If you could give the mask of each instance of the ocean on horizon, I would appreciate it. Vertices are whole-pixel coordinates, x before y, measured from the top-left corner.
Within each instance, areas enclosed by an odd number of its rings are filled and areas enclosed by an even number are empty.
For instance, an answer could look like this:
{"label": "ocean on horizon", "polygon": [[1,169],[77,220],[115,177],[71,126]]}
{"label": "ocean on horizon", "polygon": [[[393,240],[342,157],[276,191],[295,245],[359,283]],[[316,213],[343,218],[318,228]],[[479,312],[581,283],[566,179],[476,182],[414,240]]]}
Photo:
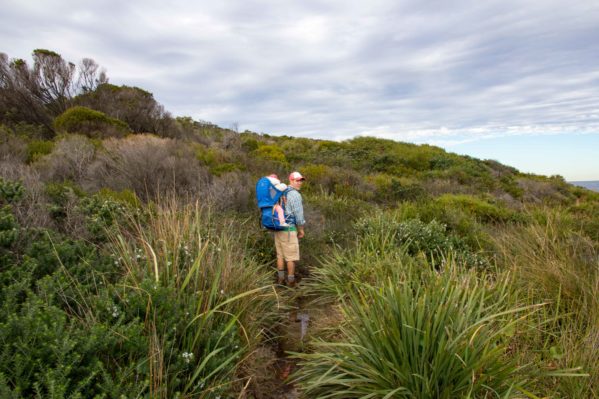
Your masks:
{"label": "ocean on horizon", "polygon": [[586,188],[590,190],[599,192],[599,181],[571,181],[567,183]]}

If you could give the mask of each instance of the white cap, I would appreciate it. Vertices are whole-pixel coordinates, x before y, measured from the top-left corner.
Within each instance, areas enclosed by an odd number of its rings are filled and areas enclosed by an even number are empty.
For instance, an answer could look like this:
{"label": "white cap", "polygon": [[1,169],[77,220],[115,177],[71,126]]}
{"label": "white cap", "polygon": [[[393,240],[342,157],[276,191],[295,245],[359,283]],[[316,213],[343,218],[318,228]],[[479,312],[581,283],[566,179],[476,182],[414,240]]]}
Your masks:
{"label": "white cap", "polygon": [[289,175],[289,181],[300,180],[306,180],[299,172],[295,171]]}

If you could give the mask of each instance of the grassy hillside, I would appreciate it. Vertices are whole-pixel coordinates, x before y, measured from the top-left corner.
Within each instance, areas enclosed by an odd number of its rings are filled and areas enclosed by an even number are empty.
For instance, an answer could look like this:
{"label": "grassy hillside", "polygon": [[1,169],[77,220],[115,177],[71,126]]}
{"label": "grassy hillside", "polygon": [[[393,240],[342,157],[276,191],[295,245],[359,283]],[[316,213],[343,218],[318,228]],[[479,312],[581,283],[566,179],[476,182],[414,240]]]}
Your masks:
{"label": "grassy hillside", "polygon": [[[36,102],[38,120],[20,106],[3,74],[0,141],[0,397],[281,398],[280,365],[283,357],[298,363],[288,380],[305,398],[492,398],[595,398],[599,389],[599,220],[599,194],[566,183],[561,177],[528,175],[496,162],[455,155],[438,148],[365,137],[339,142],[238,132],[188,118],[172,118],[142,89],[98,83],[67,99]],[[296,169],[309,179],[302,189],[308,224],[302,246],[299,290],[275,287],[273,238],[259,227],[253,191],[256,179],[269,173],[285,175]],[[308,335],[301,341],[282,348],[290,311],[299,299],[311,318]],[[23,64],[3,58],[0,67],[18,70]]]}

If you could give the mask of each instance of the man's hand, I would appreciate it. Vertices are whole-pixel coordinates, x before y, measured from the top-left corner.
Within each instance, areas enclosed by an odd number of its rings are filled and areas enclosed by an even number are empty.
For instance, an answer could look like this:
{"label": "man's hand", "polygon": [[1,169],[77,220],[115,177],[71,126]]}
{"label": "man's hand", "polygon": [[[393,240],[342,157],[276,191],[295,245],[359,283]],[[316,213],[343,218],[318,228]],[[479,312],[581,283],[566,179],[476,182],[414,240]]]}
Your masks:
{"label": "man's hand", "polygon": [[297,235],[298,239],[299,239],[303,238],[305,234],[304,231],[303,227],[298,227],[298,233]]}

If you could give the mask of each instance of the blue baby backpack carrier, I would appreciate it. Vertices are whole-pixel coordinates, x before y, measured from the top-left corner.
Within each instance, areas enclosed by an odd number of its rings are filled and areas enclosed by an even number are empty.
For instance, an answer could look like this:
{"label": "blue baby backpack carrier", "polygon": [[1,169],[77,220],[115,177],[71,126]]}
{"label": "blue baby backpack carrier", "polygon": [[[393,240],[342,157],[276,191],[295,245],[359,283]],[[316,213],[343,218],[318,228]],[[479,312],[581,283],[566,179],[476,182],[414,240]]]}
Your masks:
{"label": "blue baby backpack carrier", "polygon": [[285,208],[285,202],[287,190],[283,192],[276,189],[275,187],[267,177],[263,177],[256,183],[256,194],[257,200],[261,213],[261,225],[265,228],[271,230],[283,230],[287,227],[282,227],[276,214],[274,209],[274,205],[278,204]]}

